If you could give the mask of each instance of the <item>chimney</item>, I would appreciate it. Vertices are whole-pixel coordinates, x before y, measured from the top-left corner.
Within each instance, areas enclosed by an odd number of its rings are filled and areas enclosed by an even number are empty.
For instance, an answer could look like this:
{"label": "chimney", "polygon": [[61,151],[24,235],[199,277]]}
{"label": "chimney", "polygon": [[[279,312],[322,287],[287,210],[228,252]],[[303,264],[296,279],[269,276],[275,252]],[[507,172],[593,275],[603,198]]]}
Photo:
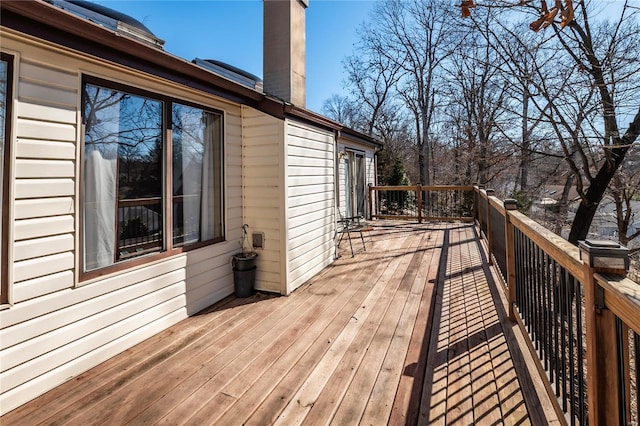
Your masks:
{"label": "chimney", "polygon": [[297,106],[304,108],[306,103],[305,48],[305,10],[308,6],[308,0],[264,0],[264,28],[263,41],[264,45],[263,60],[263,81],[265,93],[271,94]]}

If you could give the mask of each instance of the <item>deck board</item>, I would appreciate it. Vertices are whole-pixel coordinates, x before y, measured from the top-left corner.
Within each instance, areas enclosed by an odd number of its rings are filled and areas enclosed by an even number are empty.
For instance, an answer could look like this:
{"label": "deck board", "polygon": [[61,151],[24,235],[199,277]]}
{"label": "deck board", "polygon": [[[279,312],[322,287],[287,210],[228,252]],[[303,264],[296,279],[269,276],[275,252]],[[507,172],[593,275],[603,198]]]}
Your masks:
{"label": "deck board", "polygon": [[488,271],[476,232],[471,224],[414,224],[381,221],[375,222],[364,252],[360,240],[354,240],[355,257],[344,242],[345,255],[287,298],[261,294],[245,299],[229,298],[155,336],[2,417],[2,424],[221,424],[342,425],[361,424],[530,424],[530,418],[541,418],[535,403],[525,404],[522,380],[515,369],[523,363],[513,360],[508,343],[513,341],[501,310],[499,290]]}

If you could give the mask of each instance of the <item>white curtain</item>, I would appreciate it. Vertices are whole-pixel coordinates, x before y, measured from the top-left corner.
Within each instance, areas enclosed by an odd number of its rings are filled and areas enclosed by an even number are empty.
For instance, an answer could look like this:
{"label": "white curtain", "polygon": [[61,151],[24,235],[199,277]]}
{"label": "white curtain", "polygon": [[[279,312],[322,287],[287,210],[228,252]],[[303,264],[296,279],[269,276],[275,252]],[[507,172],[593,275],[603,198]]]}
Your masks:
{"label": "white curtain", "polygon": [[214,218],[215,206],[214,187],[215,179],[214,160],[216,117],[211,114],[205,113],[205,125],[203,139],[204,148],[202,161],[201,186],[201,202],[200,209],[201,239],[202,241],[211,239],[215,237],[215,229]]}
{"label": "white curtain", "polygon": [[[215,237],[215,195],[214,191],[215,173],[214,164],[217,117],[213,114],[189,108],[185,109],[181,118],[182,125],[191,127],[189,132],[183,132],[180,147],[182,160],[181,169],[183,202],[182,206],[184,233],[184,243],[209,240]],[[198,136],[189,136],[193,131]]]}
{"label": "white curtain", "polygon": [[345,200],[345,217],[353,217],[352,204],[352,179],[353,179],[351,167],[352,166],[351,159],[353,154],[349,151],[348,154],[344,159],[344,172],[345,184],[344,188]]}
{"label": "white curtain", "polygon": [[117,159],[105,159],[98,150],[93,150],[85,157],[84,186],[84,270],[88,271],[114,264],[114,244],[117,239],[115,233],[116,195],[116,181]]}
{"label": "white curtain", "polygon": [[199,240],[200,230],[199,221],[200,207],[201,177],[202,171],[199,162],[199,150],[187,148],[195,141],[182,140],[182,188],[183,200],[182,204],[184,235],[184,243],[194,242]]}

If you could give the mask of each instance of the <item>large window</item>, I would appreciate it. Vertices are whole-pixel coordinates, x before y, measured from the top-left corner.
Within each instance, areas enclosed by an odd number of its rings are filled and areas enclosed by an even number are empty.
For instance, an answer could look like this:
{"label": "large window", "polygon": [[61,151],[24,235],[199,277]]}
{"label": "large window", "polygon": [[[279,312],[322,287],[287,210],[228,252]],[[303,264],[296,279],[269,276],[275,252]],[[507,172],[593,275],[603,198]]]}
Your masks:
{"label": "large window", "polygon": [[[83,111],[85,128],[83,181],[83,233],[84,271],[89,272],[150,253],[170,251],[177,247],[204,244],[223,240],[222,210],[222,114],[130,89],[85,82],[83,93]],[[169,143],[168,134],[172,135]]]}
{"label": "large window", "polygon": [[7,236],[9,221],[9,202],[8,198],[9,180],[10,150],[10,131],[13,77],[13,56],[2,53],[0,57],[0,169],[2,180],[0,183],[0,204],[2,208],[0,231],[0,303],[8,303],[8,263],[7,258],[9,243]]}

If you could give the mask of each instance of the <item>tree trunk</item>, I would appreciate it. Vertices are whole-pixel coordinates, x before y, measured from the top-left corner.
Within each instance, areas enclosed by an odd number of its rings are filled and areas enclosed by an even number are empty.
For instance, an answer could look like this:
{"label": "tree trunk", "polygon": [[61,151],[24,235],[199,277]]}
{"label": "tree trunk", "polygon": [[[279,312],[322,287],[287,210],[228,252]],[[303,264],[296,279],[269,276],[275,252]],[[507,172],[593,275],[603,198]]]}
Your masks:
{"label": "tree trunk", "polygon": [[[530,162],[530,149],[528,123],[528,114],[529,92],[527,83],[525,83],[523,92],[522,131],[522,142],[520,154],[520,164],[519,185],[519,189],[525,193],[528,189],[528,174]],[[514,189],[518,190],[518,182]]]}
{"label": "tree trunk", "polygon": [[578,241],[586,239],[598,206],[618,168],[624,159],[627,152],[640,133],[640,107],[637,113],[623,137],[614,139],[616,147],[611,149],[611,161],[607,161],[603,164],[594,178],[591,182],[583,200],[580,204],[576,213],[569,236],[568,241],[576,246]]}
{"label": "tree trunk", "polygon": [[568,202],[570,191],[573,186],[574,174],[570,173],[566,178],[561,198],[559,202],[558,209],[554,231],[556,234],[561,236],[563,226],[565,222],[567,217],[568,207]]}
{"label": "tree trunk", "polygon": [[427,119],[423,114],[422,121],[422,148],[420,151],[420,156],[419,160],[421,185],[426,186],[431,186],[431,155],[428,134],[428,123]]}

